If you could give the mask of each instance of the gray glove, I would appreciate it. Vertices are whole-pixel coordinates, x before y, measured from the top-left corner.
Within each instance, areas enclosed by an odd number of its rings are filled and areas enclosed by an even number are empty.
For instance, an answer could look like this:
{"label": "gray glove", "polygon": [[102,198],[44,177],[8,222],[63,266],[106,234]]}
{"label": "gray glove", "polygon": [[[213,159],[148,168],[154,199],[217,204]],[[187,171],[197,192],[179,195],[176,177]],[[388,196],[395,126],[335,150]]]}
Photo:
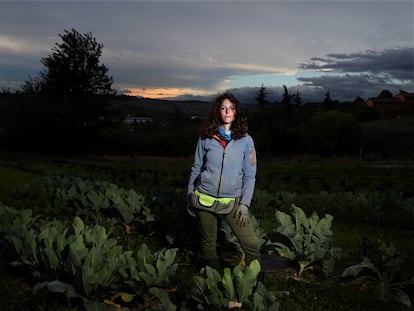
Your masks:
{"label": "gray glove", "polygon": [[238,218],[236,222],[240,227],[245,226],[245,225],[250,223],[249,213],[248,208],[246,205],[242,204],[240,204],[237,209],[235,215],[236,218]]}
{"label": "gray glove", "polygon": [[195,217],[196,217],[196,213],[195,209],[192,204],[192,194],[190,193],[191,194],[187,194],[186,201],[186,206],[187,212],[188,212],[190,216]]}

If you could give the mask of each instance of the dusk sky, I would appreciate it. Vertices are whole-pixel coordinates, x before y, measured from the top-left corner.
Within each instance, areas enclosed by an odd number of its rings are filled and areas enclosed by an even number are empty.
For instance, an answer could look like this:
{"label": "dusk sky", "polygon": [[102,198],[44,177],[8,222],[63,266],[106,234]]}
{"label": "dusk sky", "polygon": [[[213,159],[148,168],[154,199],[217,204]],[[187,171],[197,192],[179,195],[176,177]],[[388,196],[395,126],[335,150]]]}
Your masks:
{"label": "dusk sky", "polygon": [[332,99],[353,100],[358,96],[365,99],[376,96],[385,88],[395,95],[400,89],[414,93],[414,0],[372,0],[358,1],[332,0],[280,1],[274,0],[192,1],[114,1],[0,1],[0,90],[19,90],[22,83],[45,69],[39,60],[50,54],[56,42],[61,42],[59,35],[73,28],[83,34],[89,32],[104,46],[101,62],[107,66],[114,82],[113,86],[119,93],[154,98],[176,98],[180,99],[199,98],[229,89],[245,102],[253,99],[262,84],[267,88],[269,101],[280,100],[285,84],[291,93],[299,91],[303,99],[309,101],[322,100],[328,90]]}

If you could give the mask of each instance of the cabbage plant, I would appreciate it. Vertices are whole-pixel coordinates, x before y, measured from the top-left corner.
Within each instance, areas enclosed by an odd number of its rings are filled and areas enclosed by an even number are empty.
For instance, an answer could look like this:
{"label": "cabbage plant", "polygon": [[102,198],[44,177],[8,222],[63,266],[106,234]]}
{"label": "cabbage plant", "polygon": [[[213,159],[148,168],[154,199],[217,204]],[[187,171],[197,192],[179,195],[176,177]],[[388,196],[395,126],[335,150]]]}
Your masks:
{"label": "cabbage plant", "polygon": [[378,299],[385,301],[394,300],[411,308],[412,304],[406,289],[414,285],[414,276],[412,276],[405,278],[401,275],[400,266],[405,258],[395,247],[392,243],[389,246],[382,241],[378,240],[377,256],[364,256],[360,262],[345,269],[342,275],[344,277],[351,278],[353,282],[371,290]]}
{"label": "cabbage plant", "polygon": [[264,285],[259,281],[257,281],[257,277],[262,268],[258,260],[253,260],[249,266],[237,265],[232,271],[229,267],[224,268],[223,276],[216,270],[208,266],[201,270],[201,275],[193,277],[196,285],[190,296],[198,303],[197,310],[210,310],[212,306],[219,310],[227,309],[240,308],[244,310],[265,311],[277,311],[279,308],[278,296],[287,293],[268,291]]}
{"label": "cabbage plant", "polygon": [[316,263],[322,264],[325,273],[329,273],[333,271],[335,259],[339,258],[340,252],[340,248],[332,247],[331,244],[333,233],[331,228],[333,216],[326,214],[324,218],[320,218],[315,211],[308,218],[300,207],[292,204],[292,216],[277,210],[275,215],[279,225],[276,231],[287,238],[291,242],[287,245],[281,242],[275,242],[276,248],[278,252],[281,256],[298,262],[299,268],[297,275],[299,280],[302,276],[303,272],[314,267]]}

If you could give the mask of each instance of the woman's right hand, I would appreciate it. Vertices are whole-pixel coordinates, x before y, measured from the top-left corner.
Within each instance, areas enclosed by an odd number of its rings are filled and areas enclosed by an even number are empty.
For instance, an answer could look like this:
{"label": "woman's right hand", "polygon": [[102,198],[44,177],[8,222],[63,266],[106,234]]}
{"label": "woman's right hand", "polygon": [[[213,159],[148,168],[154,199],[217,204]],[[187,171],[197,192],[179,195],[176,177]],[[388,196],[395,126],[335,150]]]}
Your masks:
{"label": "woman's right hand", "polygon": [[190,193],[191,194],[187,194],[186,201],[186,207],[187,211],[191,217],[196,217],[196,211],[193,205],[192,204],[192,194]]}

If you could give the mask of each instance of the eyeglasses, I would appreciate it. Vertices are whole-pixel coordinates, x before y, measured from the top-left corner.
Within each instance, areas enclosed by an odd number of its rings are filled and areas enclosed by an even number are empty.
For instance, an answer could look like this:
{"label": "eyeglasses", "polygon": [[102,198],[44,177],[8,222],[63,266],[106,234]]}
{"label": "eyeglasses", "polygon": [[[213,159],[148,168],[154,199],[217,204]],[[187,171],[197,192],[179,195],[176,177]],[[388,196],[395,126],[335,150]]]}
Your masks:
{"label": "eyeglasses", "polygon": [[228,110],[232,111],[235,111],[235,107],[233,105],[231,106],[223,106],[225,105],[221,106],[218,108],[222,111],[226,111]]}

